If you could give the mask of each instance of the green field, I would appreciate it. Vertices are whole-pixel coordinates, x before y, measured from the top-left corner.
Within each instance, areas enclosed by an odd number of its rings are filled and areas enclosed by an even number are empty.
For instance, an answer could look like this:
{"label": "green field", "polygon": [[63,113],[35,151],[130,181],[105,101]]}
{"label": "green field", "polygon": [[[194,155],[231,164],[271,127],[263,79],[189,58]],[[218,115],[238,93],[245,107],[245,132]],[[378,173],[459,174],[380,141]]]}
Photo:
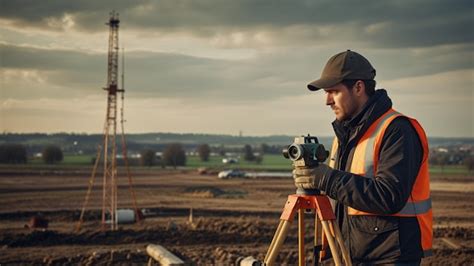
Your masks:
{"label": "green field", "polygon": [[[63,159],[64,160],[59,163],[54,165],[59,165],[63,166],[70,165],[72,166],[77,165],[92,165],[92,160],[93,156],[87,155],[65,155]],[[32,159],[30,158],[28,162],[28,164],[37,165],[43,165],[45,164],[41,158],[36,158]]]}
{"label": "green field", "polygon": [[[201,161],[198,156],[188,156],[187,159],[186,168],[191,168],[205,167],[218,170],[223,169],[229,169],[234,168],[252,170],[281,171],[291,170],[291,161],[280,155],[271,154],[267,155],[264,155],[261,163],[249,162],[240,159],[238,163],[230,164],[223,164],[221,156],[210,157],[209,161],[205,162]],[[40,159],[30,159],[25,167],[48,167],[46,168],[63,167],[67,168],[71,167],[80,166],[86,167],[88,166],[92,167],[92,160],[93,156],[87,155],[65,155],[63,161],[54,165],[47,165]],[[468,175],[469,173],[464,165],[448,165],[443,167],[435,165],[436,166],[430,166],[430,173],[434,175]],[[10,167],[15,168],[24,168],[26,165],[2,165],[2,168],[6,168]],[[150,167],[135,166],[133,168],[150,168]],[[153,166],[152,168],[161,168],[161,166]]]}
{"label": "green field", "polygon": [[[430,174],[435,174],[433,175],[440,174],[459,175],[468,175],[469,173],[468,171],[466,166],[464,165],[448,165],[443,167],[436,165],[434,166],[430,166]],[[474,172],[472,172],[469,174],[473,174]]]}

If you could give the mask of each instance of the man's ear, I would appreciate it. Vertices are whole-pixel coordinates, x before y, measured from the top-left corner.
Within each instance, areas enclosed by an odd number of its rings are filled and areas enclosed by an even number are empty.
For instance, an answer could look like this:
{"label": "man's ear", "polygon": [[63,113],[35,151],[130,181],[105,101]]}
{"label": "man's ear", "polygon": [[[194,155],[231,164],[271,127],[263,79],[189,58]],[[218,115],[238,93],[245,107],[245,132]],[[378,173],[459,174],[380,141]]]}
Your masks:
{"label": "man's ear", "polygon": [[357,95],[360,95],[358,96],[365,94],[365,84],[362,80],[358,80],[358,82],[357,80],[354,86],[354,89]]}

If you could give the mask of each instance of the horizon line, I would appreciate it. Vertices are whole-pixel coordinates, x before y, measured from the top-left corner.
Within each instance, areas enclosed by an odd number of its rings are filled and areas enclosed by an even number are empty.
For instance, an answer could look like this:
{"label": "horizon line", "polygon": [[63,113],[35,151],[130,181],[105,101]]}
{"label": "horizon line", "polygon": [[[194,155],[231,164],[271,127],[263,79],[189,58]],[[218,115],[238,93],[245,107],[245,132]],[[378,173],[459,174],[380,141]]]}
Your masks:
{"label": "horizon line", "polygon": [[[141,132],[125,133],[125,135],[163,134],[171,134],[184,135],[188,134],[193,135],[216,135],[236,137],[268,137],[283,136],[294,137],[297,135],[283,134],[277,134],[255,135],[243,135],[241,136],[238,134],[235,135],[227,133],[215,133],[181,132],[174,132],[157,131],[153,132]],[[22,134],[39,134],[52,135],[59,134],[80,135],[103,135],[103,133],[79,132],[67,132],[63,131],[53,132],[16,132],[2,131],[0,135],[15,134],[21,135]],[[473,139],[474,141],[474,136],[426,136],[429,138],[440,138],[461,139]],[[317,136],[315,135],[313,136],[327,138],[334,137],[334,135],[329,135]],[[118,131],[117,135],[122,135]],[[300,134],[299,136],[304,136]]]}

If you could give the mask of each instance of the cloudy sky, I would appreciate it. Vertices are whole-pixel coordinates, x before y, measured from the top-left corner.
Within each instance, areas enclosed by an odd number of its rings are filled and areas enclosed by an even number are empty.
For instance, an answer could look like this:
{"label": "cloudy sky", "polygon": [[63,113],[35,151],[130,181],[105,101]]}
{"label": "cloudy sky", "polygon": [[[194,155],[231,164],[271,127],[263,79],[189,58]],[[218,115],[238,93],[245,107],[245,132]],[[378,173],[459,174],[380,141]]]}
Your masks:
{"label": "cloudy sky", "polygon": [[420,120],[429,136],[460,137],[474,137],[474,1],[404,1],[266,0],[226,0],[94,1],[44,1],[2,0],[0,11],[0,130],[4,132],[72,132],[101,133],[105,117],[106,93],[102,88],[106,85],[108,28],[105,24],[112,9],[120,14],[120,46],[125,48],[125,103],[126,131],[130,133],[153,132],[204,133],[258,135],[288,134],[297,135],[309,133],[322,136],[333,135],[330,123],[335,117],[325,103],[324,93],[312,93],[306,89],[306,83],[317,78],[329,57],[348,48],[366,56],[377,70],[377,88],[386,88],[397,110]]}

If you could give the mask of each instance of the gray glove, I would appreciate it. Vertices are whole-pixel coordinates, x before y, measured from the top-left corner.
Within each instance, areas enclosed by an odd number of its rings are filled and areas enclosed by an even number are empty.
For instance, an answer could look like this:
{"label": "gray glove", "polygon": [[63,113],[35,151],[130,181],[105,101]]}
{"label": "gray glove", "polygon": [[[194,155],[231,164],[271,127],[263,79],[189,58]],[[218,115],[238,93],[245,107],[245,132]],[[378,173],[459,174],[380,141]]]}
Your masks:
{"label": "gray glove", "polygon": [[330,167],[325,164],[318,164],[318,166],[309,168],[307,167],[296,167],[293,171],[293,176],[296,188],[309,189],[320,189],[320,183],[323,178],[330,168]]}

